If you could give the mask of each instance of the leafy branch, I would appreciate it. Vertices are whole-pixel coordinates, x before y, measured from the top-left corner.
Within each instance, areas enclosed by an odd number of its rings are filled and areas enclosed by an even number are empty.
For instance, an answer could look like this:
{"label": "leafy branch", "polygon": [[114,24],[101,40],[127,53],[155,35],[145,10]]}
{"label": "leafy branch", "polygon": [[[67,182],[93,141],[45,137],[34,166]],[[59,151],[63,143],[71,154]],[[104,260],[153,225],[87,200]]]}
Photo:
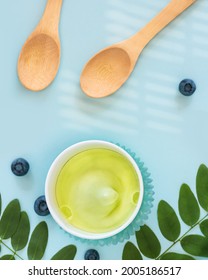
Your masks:
{"label": "leafy branch", "polygon": [[[10,202],[6,207],[1,217],[2,204],[1,193],[0,196],[0,252],[3,245],[8,250],[8,254],[1,256],[0,254],[0,260],[7,260],[24,259],[20,256],[19,252],[23,249],[28,245],[27,250],[27,255],[29,260],[40,260],[43,258],[48,242],[48,228],[47,223],[43,221],[38,224],[30,235],[30,223],[29,218],[26,212],[21,210],[19,200],[15,199]],[[73,245],[68,245],[56,253],[50,260],[73,260],[76,254],[77,248]],[[9,239],[12,246],[8,246],[4,241]]]}
{"label": "leafy branch", "polygon": [[[191,189],[187,184],[183,184],[180,189],[178,204],[179,215],[183,223],[190,227],[188,229],[185,233],[181,233],[181,223],[174,209],[166,201],[161,200],[158,205],[157,214],[158,226],[164,238],[171,242],[170,246],[163,252],[161,252],[161,243],[156,235],[151,228],[146,225],[142,226],[140,230],[136,232],[136,239],[138,247],[130,242],[126,243],[123,251],[122,260],[142,260],[144,256],[151,259],[162,260],[194,260],[194,256],[201,257],[208,257],[208,169],[203,163],[198,170],[196,178],[196,189],[197,199]],[[176,244],[180,244],[185,253],[183,254],[173,251],[172,250]],[[189,234],[193,229],[199,227],[201,234]],[[205,212],[202,216],[201,212]]]}

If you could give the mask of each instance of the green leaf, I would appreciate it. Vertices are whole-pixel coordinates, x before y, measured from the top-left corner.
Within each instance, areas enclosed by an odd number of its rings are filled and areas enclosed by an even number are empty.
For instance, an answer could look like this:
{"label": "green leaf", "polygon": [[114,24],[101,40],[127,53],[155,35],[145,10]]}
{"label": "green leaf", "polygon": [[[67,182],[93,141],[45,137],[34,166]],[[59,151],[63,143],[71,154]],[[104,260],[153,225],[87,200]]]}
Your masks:
{"label": "green leaf", "polygon": [[1,193],[0,195],[0,215],[1,217],[2,206],[2,202]]}
{"label": "green leaf", "polygon": [[1,257],[0,260],[15,260],[14,256],[12,255],[5,255]]}
{"label": "green leaf", "polygon": [[52,260],[74,260],[77,250],[77,249],[74,245],[71,245],[67,246],[63,248],[54,255],[51,259]]}
{"label": "green leaf", "polygon": [[194,225],[199,219],[200,215],[200,209],[197,200],[194,195],[190,188],[187,184],[183,184],[181,187],[180,191],[178,204],[179,206],[179,212],[181,217],[185,224],[189,225],[190,226]]}
{"label": "green leaf", "polygon": [[188,253],[195,256],[206,257],[208,257],[208,238],[200,235],[191,235],[184,237],[181,241],[181,245],[184,250]]}
{"label": "green leaf", "polygon": [[16,198],[15,200],[11,201],[6,208],[3,213],[0,222],[0,237],[3,239],[7,239],[11,237],[16,231],[19,223],[20,217],[20,205],[18,200]]}
{"label": "green leaf", "polygon": [[11,242],[12,246],[15,251],[18,251],[22,249],[27,245],[30,229],[30,224],[28,216],[26,212],[21,212],[20,221],[17,230],[13,236],[12,235]]}
{"label": "green leaf", "polygon": [[201,232],[205,235],[204,236],[208,237],[208,219],[204,220],[200,225],[200,228]]}
{"label": "green leaf", "polygon": [[203,164],[199,167],[196,179],[196,187],[197,195],[199,202],[201,206],[204,210],[208,211],[208,168]]}
{"label": "green leaf", "polygon": [[29,261],[30,260],[41,260],[43,256],[44,255],[48,240],[48,228],[46,223],[44,222],[42,222],[37,225],[32,234],[30,239],[27,252]]}
{"label": "green leaf", "polygon": [[167,202],[162,200],[159,204],[158,207],[157,216],[158,214],[158,222],[160,230],[163,235],[166,239],[170,241],[174,241],[179,237],[181,229],[179,220],[174,210]]}
{"label": "green leaf", "polygon": [[133,243],[129,242],[127,242],[125,246],[123,251],[122,260],[141,260],[143,259],[141,255],[141,254],[138,249]]}
{"label": "green leaf", "polygon": [[167,253],[160,258],[162,260],[194,260],[194,258],[192,256],[184,254],[180,254],[172,252],[168,253]]}
{"label": "green leaf", "polygon": [[149,258],[153,259],[159,256],[161,250],[161,246],[159,241],[158,239],[152,230],[146,225],[143,225],[140,230],[136,232],[136,237],[139,248],[143,255],[144,255]]}

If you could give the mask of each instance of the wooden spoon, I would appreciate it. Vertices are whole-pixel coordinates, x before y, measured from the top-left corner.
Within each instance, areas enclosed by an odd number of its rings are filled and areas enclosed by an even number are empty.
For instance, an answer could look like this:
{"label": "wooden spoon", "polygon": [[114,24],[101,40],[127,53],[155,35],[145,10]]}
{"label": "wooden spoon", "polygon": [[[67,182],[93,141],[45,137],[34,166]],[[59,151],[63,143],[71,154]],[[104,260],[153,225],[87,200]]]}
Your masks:
{"label": "wooden spoon", "polygon": [[165,8],[138,33],[127,40],[104,49],[91,58],[84,68],[80,80],[81,88],[88,96],[96,98],[101,98],[112,94],[120,88],[127,80],[134,68],[139,56],[144,48],[154,37],[157,34],[188,7],[197,0],[172,0]]}
{"label": "wooden spoon", "polygon": [[27,89],[34,91],[39,91],[45,89],[54,79],[58,71],[59,66],[60,62],[60,44],[58,26],[59,28],[59,21],[62,4],[62,0],[48,0],[46,8],[43,16],[38,25],[34,31],[29,37],[25,43],[20,54],[18,61],[18,75],[21,82]]}

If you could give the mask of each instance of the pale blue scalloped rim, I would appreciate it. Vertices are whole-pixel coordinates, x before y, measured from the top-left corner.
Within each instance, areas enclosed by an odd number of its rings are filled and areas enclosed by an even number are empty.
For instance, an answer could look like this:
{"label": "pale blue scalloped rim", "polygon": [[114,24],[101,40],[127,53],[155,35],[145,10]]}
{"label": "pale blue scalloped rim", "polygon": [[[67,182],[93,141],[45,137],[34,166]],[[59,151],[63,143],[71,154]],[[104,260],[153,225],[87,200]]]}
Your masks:
{"label": "pale blue scalloped rim", "polygon": [[96,246],[97,245],[103,246],[106,245],[111,245],[111,244],[115,245],[119,243],[129,239],[131,236],[135,234],[135,231],[138,231],[142,225],[144,225],[146,220],[148,219],[148,216],[151,212],[151,208],[153,207],[154,195],[154,187],[152,183],[153,181],[151,178],[151,173],[149,173],[147,166],[146,168],[144,162],[140,160],[141,159],[135,155],[137,154],[131,151],[131,150],[126,148],[125,146],[121,146],[120,144],[116,143],[116,145],[117,145],[123,149],[134,159],[138,166],[140,170],[143,179],[144,189],[144,195],[142,204],[140,209],[137,215],[131,224],[122,231],[115,235],[111,237],[103,239],[95,240],[83,239],[75,236],[65,231],[66,235],[67,234],[74,239],[83,243],[87,243],[87,244]]}

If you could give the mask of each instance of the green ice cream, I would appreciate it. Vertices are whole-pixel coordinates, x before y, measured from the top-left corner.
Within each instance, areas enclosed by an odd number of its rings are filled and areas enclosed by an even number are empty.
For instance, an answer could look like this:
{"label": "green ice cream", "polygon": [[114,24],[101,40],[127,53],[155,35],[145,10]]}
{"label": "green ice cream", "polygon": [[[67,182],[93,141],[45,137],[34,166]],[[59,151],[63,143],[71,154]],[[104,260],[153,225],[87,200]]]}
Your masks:
{"label": "green ice cream", "polygon": [[56,197],[60,211],[68,222],[68,223],[81,230],[92,233],[106,233],[116,229],[126,222],[135,210],[140,194],[140,188],[138,176],[132,164],[124,156],[117,152],[106,149],[96,148],[81,152],[69,160],[62,169],[58,177],[56,184]]}

